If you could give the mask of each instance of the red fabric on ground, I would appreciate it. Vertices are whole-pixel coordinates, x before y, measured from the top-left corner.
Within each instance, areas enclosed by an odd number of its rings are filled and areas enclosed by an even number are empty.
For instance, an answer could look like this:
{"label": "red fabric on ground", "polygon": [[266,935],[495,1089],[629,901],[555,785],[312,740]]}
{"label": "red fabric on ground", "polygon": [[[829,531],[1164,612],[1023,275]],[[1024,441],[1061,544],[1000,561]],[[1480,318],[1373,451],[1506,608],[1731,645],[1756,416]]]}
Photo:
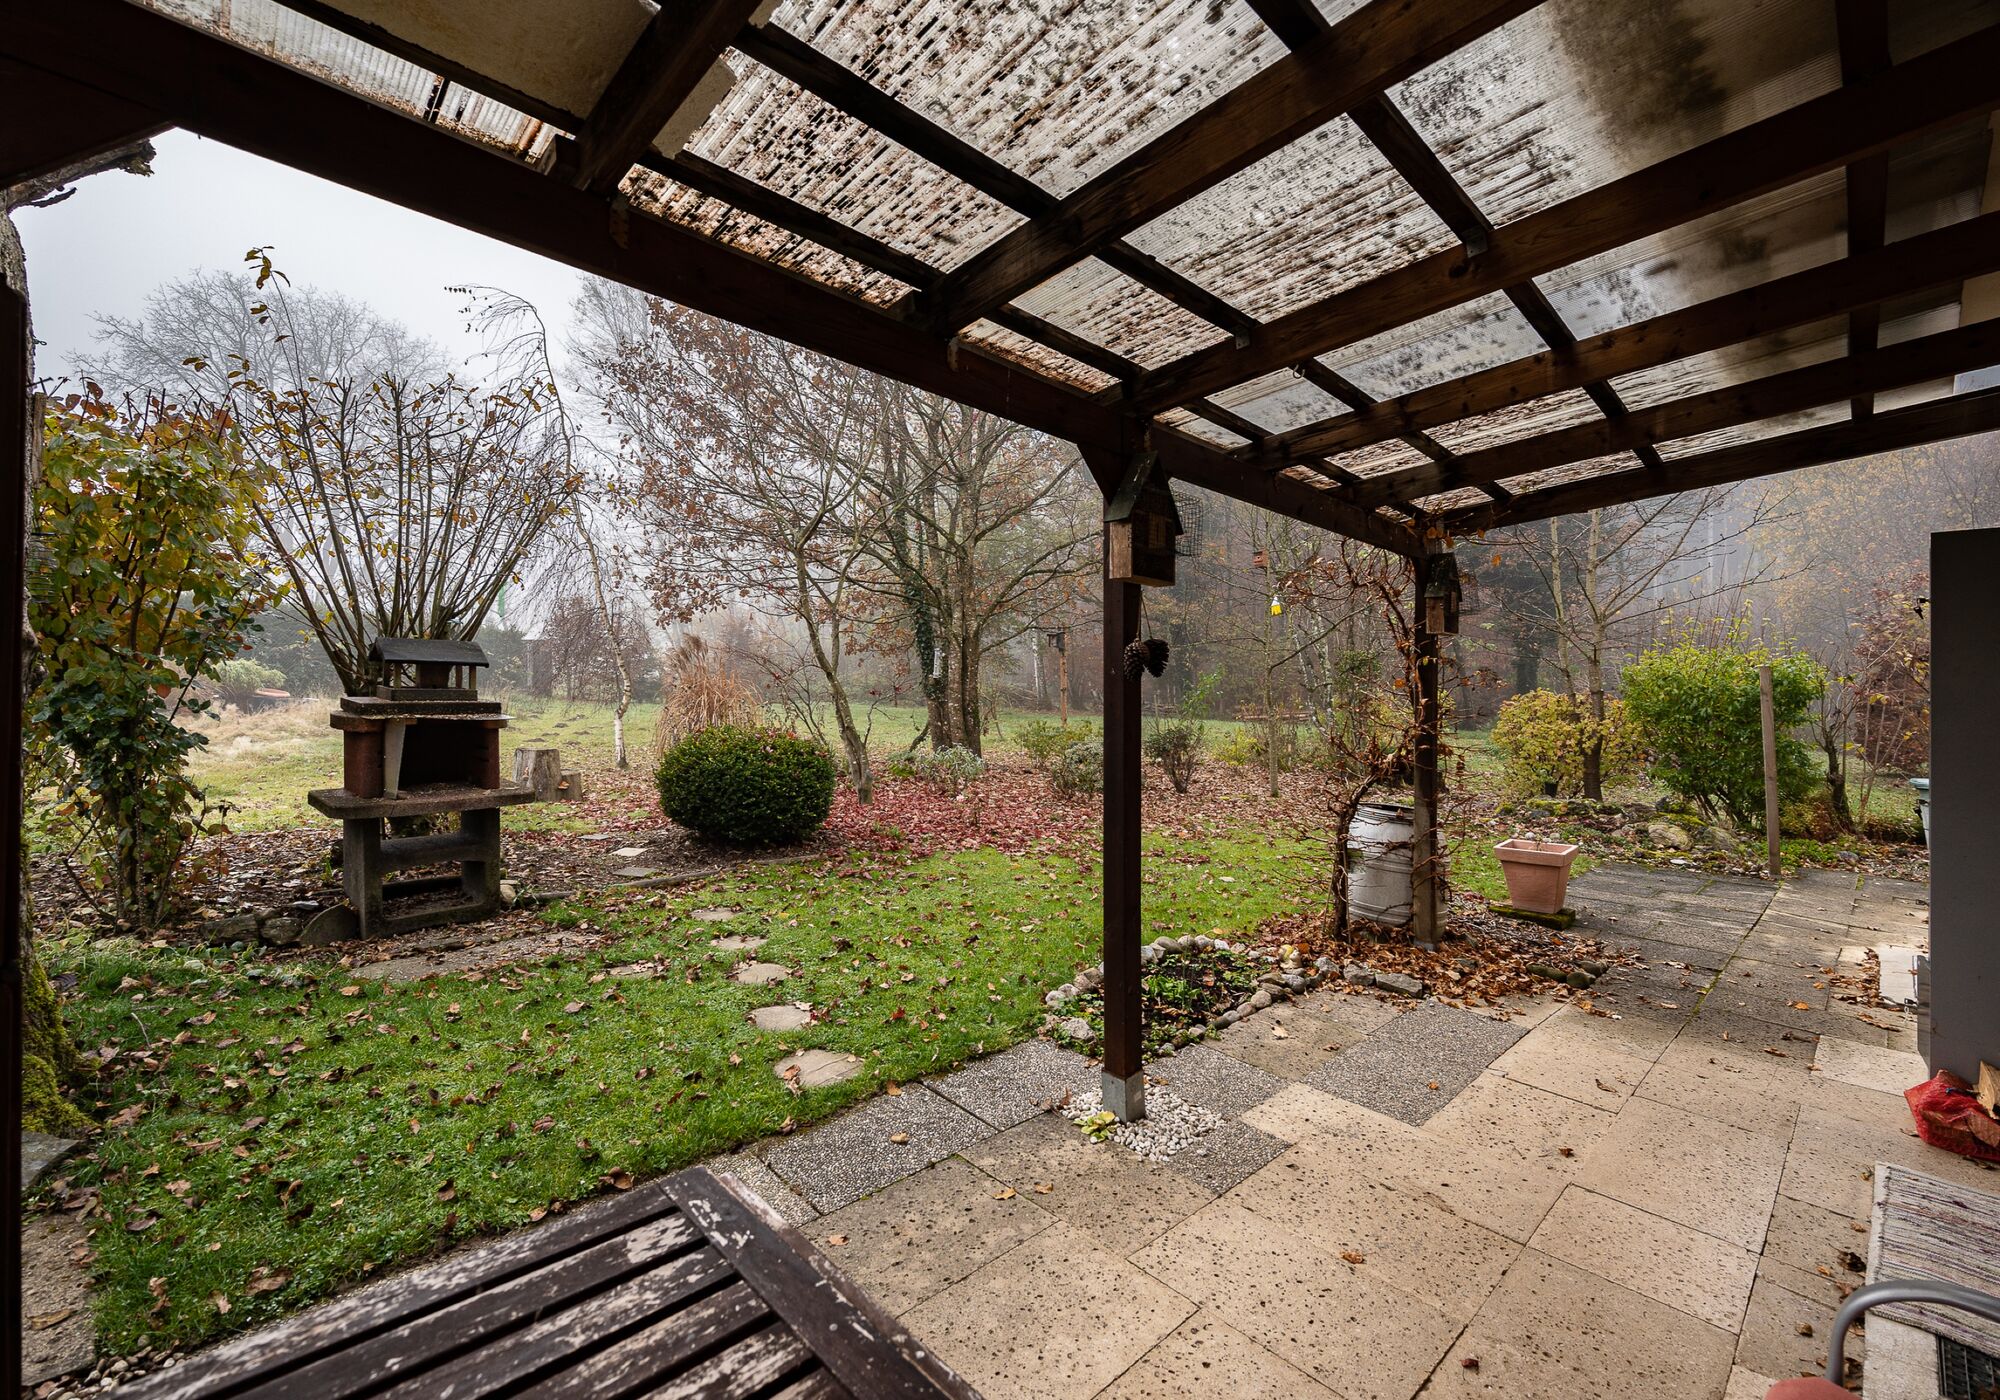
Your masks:
{"label": "red fabric on ground", "polygon": [[1978,1103],[1969,1082],[1947,1070],[1941,1070],[1931,1079],[1904,1092],[1911,1109],[1919,1136],[1929,1144],[1978,1160],[2000,1162],[2000,1126]]}
{"label": "red fabric on ground", "polygon": [[1853,1400],[1852,1392],[1827,1380],[1824,1376],[1813,1376],[1796,1378],[1780,1381],[1766,1392],[1766,1400]]}

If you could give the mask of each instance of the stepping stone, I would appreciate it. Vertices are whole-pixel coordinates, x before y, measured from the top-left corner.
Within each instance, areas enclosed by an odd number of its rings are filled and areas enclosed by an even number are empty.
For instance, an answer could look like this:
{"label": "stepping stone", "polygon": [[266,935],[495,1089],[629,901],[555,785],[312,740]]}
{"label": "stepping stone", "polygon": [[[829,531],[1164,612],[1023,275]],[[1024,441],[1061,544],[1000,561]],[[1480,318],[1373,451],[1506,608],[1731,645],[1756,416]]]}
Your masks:
{"label": "stepping stone", "polygon": [[691,917],[701,922],[724,922],[734,918],[740,911],[734,908],[716,906],[696,909],[691,911]]}
{"label": "stepping stone", "polygon": [[827,1050],[814,1049],[796,1053],[778,1061],[773,1070],[781,1079],[786,1079],[790,1070],[796,1067],[798,1071],[796,1082],[800,1088],[822,1087],[838,1083],[853,1077],[863,1068],[863,1062],[857,1057]]}
{"label": "stepping stone", "polygon": [[788,1031],[804,1028],[811,1023],[811,1010],[794,1005],[782,1004],[754,1009],[750,1016],[758,1029],[765,1031]]}
{"label": "stepping stone", "polygon": [[643,846],[627,846],[615,850],[611,853],[614,857],[623,858],[634,858],[646,854],[647,848]]}
{"label": "stepping stone", "polygon": [[640,879],[650,877],[658,873],[655,868],[636,865],[621,868],[613,872],[613,877],[621,879]]}
{"label": "stepping stone", "polygon": [[591,833],[580,836],[579,840],[594,842],[599,842],[619,839],[615,833]]}
{"label": "stepping stone", "polygon": [[773,985],[792,976],[792,970],[781,964],[758,962],[751,962],[736,969],[731,975],[731,980],[742,984],[759,985]]}
{"label": "stepping stone", "polygon": [[65,1157],[79,1145],[78,1140],[53,1136],[33,1131],[23,1130],[20,1135],[21,1189],[24,1193],[32,1188],[41,1176]]}
{"label": "stepping stone", "polygon": [[656,962],[637,962],[608,969],[608,975],[615,978],[630,979],[651,978],[659,975],[662,969]]}
{"label": "stepping stone", "polygon": [[748,951],[757,949],[766,943],[766,938],[754,935],[726,935],[710,940],[713,947],[734,951]]}

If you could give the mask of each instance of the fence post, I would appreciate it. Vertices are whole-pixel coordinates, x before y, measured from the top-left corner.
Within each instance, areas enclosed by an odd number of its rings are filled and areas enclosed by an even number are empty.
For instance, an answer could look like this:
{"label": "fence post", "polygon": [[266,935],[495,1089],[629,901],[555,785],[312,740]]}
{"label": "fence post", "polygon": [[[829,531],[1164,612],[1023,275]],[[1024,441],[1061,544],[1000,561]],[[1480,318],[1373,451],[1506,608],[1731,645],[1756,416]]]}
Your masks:
{"label": "fence post", "polygon": [[1762,761],[1764,781],[1766,837],[1768,873],[1774,881],[1781,879],[1780,832],[1780,805],[1778,779],[1772,667],[1768,664],[1758,667],[1762,740]]}

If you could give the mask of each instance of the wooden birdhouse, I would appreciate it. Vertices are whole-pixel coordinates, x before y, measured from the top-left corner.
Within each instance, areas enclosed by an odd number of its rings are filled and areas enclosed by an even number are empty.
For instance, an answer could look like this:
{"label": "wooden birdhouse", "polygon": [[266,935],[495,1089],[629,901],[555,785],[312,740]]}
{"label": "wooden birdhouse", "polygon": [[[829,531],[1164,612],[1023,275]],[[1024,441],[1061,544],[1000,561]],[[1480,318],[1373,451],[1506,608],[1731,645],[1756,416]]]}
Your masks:
{"label": "wooden birdhouse", "polygon": [[1433,636],[1453,636],[1459,633],[1462,586],[1456,558],[1449,553],[1429,558],[1423,594],[1426,628]]}
{"label": "wooden birdhouse", "polygon": [[476,670],[490,665],[482,649],[470,641],[377,637],[369,647],[368,662],[376,680],[376,698],[411,700],[477,700]]}
{"label": "wooden birdhouse", "polygon": [[1175,580],[1176,539],[1184,532],[1167,476],[1159,467],[1157,453],[1143,452],[1135,455],[1127,476],[1105,507],[1107,562],[1107,575],[1111,581],[1162,587],[1171,586]]}

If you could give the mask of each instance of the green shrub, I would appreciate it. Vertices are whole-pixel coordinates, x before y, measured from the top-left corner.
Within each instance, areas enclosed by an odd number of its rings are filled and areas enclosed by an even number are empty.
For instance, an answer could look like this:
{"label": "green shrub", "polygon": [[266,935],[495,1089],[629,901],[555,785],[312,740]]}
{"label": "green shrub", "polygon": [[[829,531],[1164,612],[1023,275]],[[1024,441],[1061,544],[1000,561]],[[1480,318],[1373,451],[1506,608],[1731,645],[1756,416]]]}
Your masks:
{"label": "green shrub", "polygon": [[661,758],[656,775],[663,811],[674,822],[709,838],[744,845],[771,845],[795,842],[818,828],[829,815],[836,777],[834,761],[823,746],[776,730],[716,726],[696,732],[676,744]]}
{"label": "green shrub", "polygon": [[1184,793],[1188,791],[1203,751],[1205,738],[1203,726],[1197,721],[1182,719],[1159,723],[1145,738],[1143,745],[1145,755],[1162,766],[1176,792]]}
{"label": "green shrub", "polygon": [[1103,747],[1101,741],[1093,739],[1071,744],[1055,758],[1050,769],[1051,786],[1060,797],[1075,798],[1100,793],[1103,786]]}
{"label": "green shrub", "polygon": [[1606,785],[1636,773],[1644,754],[1634,725],[1629,721],[1623,701],[1606,699],[1604,720],[1596,720],[1585,701],[1543,688],[1512,696],[1502,704],[1491,732],[1492,743],[1502,757],[1503,781],[1509,791],[1520,796],[1571,796],[1581,793],[1586,754],[1594,738],[1602,738],[1600,777]]}
{"label": "green shrub", "polygon": [[1087,723],[1071,726],[1037,718],[1015,725],[1013,731],[1015,739],[1038,771],[1047,771],[1051,763],[1064,751],[1075,744],[1088,741],[1096,737],[1095,729]]}
{"label": "green shrub", "polygon": [[282,671],[246,657],[225,660],[211,669],[211,676],[224,701],[241,706],[253,698],[257,690],[283,688],[287,679]]}
{"label": "green shrub", "polygon": [[1651,758],[1650,772],[1665,788],[1696,803],[1708,815],[1721,810],[1738,826],[1762,826],[1763,774],[1758,667],[1772,665],[1780,800],[1797,801],[1810,794],[1817,780],[1811,751],[1787,732],[1805,722],[1826,681],[1822,668],[1807,656],[1774,654],[1766,648],[1731,645],[1707,647],[1685,642],[1668,649],[1649,651],[1626,669],[1624,680],[1626,710]]}
{"label": "green shrub", "polygon": [[985,759],[970,749],[953,745],[938,750],[913,753],[903,757],[909,775],[925,782],[941,795],[956,797],[986,773]]}

